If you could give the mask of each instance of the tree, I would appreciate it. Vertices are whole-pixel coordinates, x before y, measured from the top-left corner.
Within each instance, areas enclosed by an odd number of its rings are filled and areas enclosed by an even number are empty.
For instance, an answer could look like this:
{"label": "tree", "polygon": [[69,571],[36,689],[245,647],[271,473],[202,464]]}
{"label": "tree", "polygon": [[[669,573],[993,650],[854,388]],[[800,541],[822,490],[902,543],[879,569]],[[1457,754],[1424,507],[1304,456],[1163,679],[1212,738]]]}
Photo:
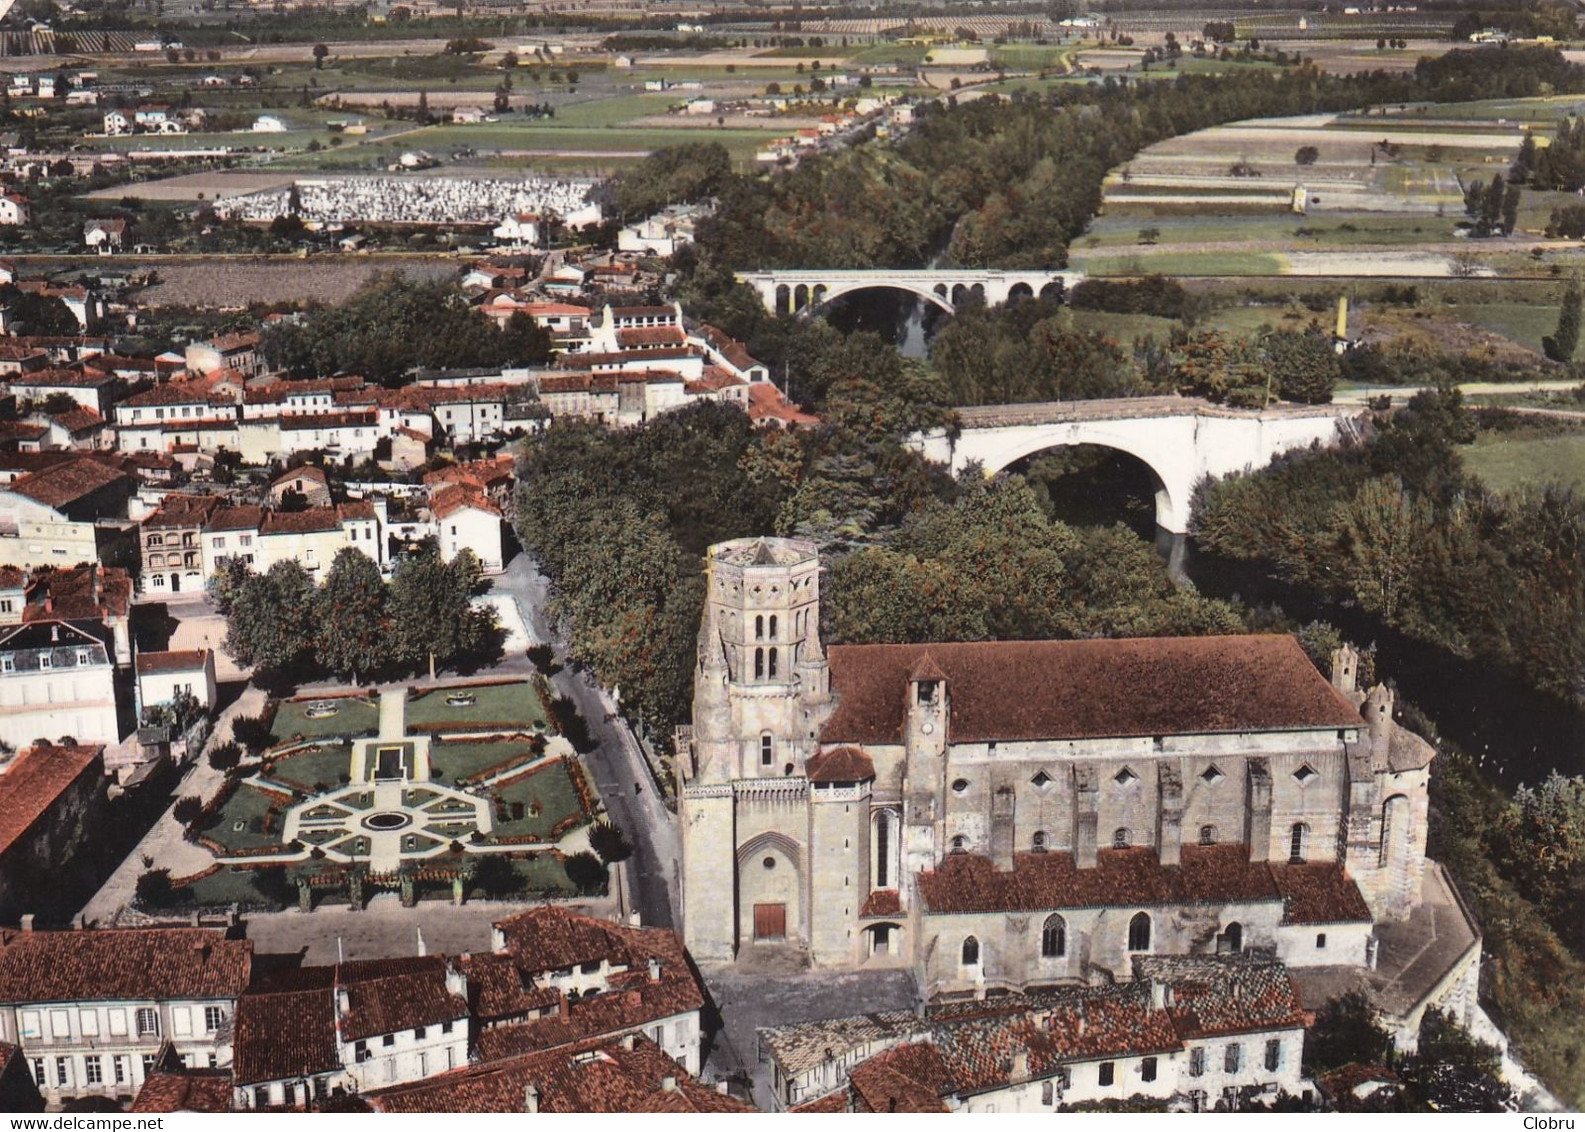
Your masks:
{"label": "tree", "polygon": [[271,728],[263,717],[238,716],[232,721],[232,734],[234,741],[253,754],[257,754],[269,745],[272,739]]}
{"label": "tree", "polygon": [[1316,1020],[1307,1032],[1304,1049],[1306,1065],[1314,1071],[1325,1072],[1354,1062],[1377,1064],[1384,1062],[1392,1050],[1392,1039],[1376,1020],[1376,1016],[1363,992],[1354,991],[1328,1002],[1316,1012]]}
{"label": "tree", "polygon": [[594,823],[589,830],[589,842],[591,847],[604,863],[608,865],[627,860],[633,852],[633,847],[620,828],[608,820],[602,820]]}
{"label": "tree", "polygon": [[236,741],[231,741],[212,747],[208,755],[209,765],[214,769],[224,772],[229,772],[239,765],[242,751]]}
{"label": "tree", "polygon": [[1509,183],[1504,193],[1501,208],[1501,229],[1504,236],[1511,235],[1517,225],[1518,211],[1521,200],[1522,190],[1518,184]]}
{"label": "tree", "polygon": [[175,892],[168,869],[160,868],[146,871],[139,876],[135,886],[135,896],[137,903],[146,908],[155,909],[166,908],[175,903]]}
{"label": "tree", "polygon": [[593,853],[583,851],[568,856],[564,862],[564,869],[568,878],[578,893],[586,895],[598,892],[606,883],[607,869]]}
{"label": "tree", "polygon": [[54,336],[73,336],[82,332],[83,328],[66,303],[58,297],[21,291],[11,285],[0,288],[0,301],[9,306],[12,318],[26,334]]}
{"label": "tree", "polygon": [[1542,344],[1545,355],[1551,360],[1564,363],[1571,362],[1578,346],[1581,331],[1582,317],[1582,291],[1579,276],[1571,276],[1566,286],[1555,331],[1552,336],[1543,337]]}
{"label": "tree", "polygon": [[1521,786],[1501,819],[1498,833],[1504,850],[1496,857],[1514,880],[1564,938],[1578,947],[1585,942],[1585,777],[1566,777],[1554,772],[1538,787]]}
{"label": "tree", "polygon": [[337,554],[323,583],[314,596],[314,649],[317,662],[329,671],[357,682],[360,674],[366,675],[390,662],[392,650],[386,607],[386,588],[378,567],[367,555],[351,547],[344,547]]}
{"label": "tree", "polygon": [[1464,1112],[1511,1112],[1514,1106],[1513,1090],[1502,1080],[1500,1052],[1493,1046],[1477,1040],[1451,1016],[1433,1007],[1423,1016],[1416,1053],[1404,1064],[1403,1075],[1425,1105],[1437,1111]]}
{"label": "tree", "polygon": [[324,64],[324,60],[329,56],[329,49],[327,45],[323,43],[316,43],[312,50],[316,70],[322,69]]}
{"label": "tree", "polygon": [[183,796],[176,801],[172,808],[172,816],[180,825],[189,826],[201,816],[203,809],[202,801],[196,796]]}
{"label": "tree", "polygon": [[1340,376],[1340,363],[1330,341],[1319,332],[1280,330],[1266,336],[1261,345],[1276,394],[1284,400],[1310,404],[1324,404],[1330,402],[1335,384]]}
{"label": "tree", "polygon": [[302,566],[293,559],[276,562],[264,576],[249,573],[231,595],[224,647],[240,665],[252,666],[269,673],[295,672],[308,658],[313,647],[313,585]]}
{"label": "tree", "polygon": [[1319,157],[1319,151],[1317,147],[1312,145],[1306,145],[1298,148],[1295,154],[1295,164],[1302,166],[1307,166],[1315,164]]}
{"label": "tree", "polygon": [[470,659],[482,659],[492,646],[498,647],[498,631],[492,613],[473,607],[471,598],[483,577],[476,556],[466,550],[449,564],[442,561],[437,550],[431,549],[402,559],[393,575],[387,607],[393,659],[427,667],[432,678],[438,667]]}

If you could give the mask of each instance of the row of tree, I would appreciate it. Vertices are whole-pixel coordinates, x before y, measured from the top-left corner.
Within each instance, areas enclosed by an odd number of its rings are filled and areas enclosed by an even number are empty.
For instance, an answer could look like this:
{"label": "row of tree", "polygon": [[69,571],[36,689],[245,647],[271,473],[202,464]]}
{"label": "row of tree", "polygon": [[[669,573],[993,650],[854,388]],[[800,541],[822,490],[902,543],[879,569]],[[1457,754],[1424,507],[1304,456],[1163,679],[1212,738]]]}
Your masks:
{"label": "row of tree", "polygon": [[265,330],[261,347],[269,362],[301,378],[352,372],[386,384],[400,384],[413,369],[540,364],[549,360],[553,344],[548,333],[520,311],[510,317],[503,329],[471,305],[461,291],[451,284],[417,281],[397,273],[376,277],[348,300],[335,306],[312,308],[300,321],[279,323]]}
{"label": "row of tree", "polygon": [[339,552],[318,584],[296,560],[281,560],[259,575],[233,558],[211,583],[211,593],[228,626],[224,647],[240,665],[254,667],[266,682],[296,684],[325,673],[356,683],[362,679],[486,663],[500,656],[501,634],[492,613],[474,606],[470,600],[481,588],[482,573],[477,559],[467,550],[447,564],[433,549],[401,559],[388,583],[373,560],[349,546]]}
{"label": "row of tree", "polygon": [[1286,580],[1356,602],[1394,627],[1463,655],[1479,654],[1514,666],[1537,687],[1579,704],[1585,701],[1585,569],[1581,569],[1581,547],[1585,547],[1585,501],[1567,489],[1550,487],[1503,494],[1490,491],[1463,470],[1457,446],[1475,438],[1475,424],[1455,389],[1421,392],[1403,411],[1376,419],[1377,435],[1366,443],[1282,457],[1268,470],[1204,486],[1197,499],[1192,531],[1203,546],[1229,558],[1267,562]]}

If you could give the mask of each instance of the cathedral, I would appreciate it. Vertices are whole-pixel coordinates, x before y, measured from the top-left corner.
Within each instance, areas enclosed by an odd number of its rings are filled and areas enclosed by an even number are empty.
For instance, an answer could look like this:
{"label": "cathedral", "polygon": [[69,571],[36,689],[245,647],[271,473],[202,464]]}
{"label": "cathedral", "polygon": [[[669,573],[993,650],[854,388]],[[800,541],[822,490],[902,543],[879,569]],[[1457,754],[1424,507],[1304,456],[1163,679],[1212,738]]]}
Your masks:
{"label": "cathedral", "polygon": [[708,551],[708,590],[694,677],[693,724],[678,731],[684,938],[699,962],[731,962],[765,947],[793,953],[814,967],[909,966],[932,996],[1129,979],[1135,957],[1264,951],[1293,967],[1371,965],[1375,925],[1406,918],[1421,897],[1432,748],[1394,722],[1392,692],[1356,688],[1357,656],[1341,648],[1326,680],[1291,636],[1262,636],[823,646],[819,636],[820,560],[812,542],[761,537],[718,544]]}

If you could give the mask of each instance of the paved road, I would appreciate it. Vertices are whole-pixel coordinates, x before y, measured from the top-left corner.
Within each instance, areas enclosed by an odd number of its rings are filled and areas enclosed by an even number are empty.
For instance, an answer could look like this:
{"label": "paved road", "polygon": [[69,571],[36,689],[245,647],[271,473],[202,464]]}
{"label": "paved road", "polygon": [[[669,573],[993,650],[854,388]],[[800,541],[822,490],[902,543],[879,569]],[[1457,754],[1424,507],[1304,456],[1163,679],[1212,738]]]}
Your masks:
{"label": "paved road", "polygon": [[[565,668],[550,680],[555,691],[570,698],[587,723],[597,747],[583,758],[610,815],[635,845],[627,872],[634,890],[626,895],[646,925],[677,926],[676,899],[680,869],[680,843],[674,818],[659,796],[635,741],[622,719],[613,717],[613,705],[600,689],[583,676]],[[528,553],[520,553],[494,581],[494,590],[514,598],[534,640],[560,644],[544,611],[549,583]]]}

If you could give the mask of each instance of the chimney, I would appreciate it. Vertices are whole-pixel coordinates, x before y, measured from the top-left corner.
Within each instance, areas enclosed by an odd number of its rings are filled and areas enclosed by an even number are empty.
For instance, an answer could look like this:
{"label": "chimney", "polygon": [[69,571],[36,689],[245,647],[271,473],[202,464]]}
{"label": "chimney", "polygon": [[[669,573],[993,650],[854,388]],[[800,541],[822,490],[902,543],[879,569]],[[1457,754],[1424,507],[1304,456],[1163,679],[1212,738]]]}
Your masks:
{"label": "chimney", "polygon": [[95,565],[90,571],[92,583],[92,596],[93,604],[97,607],[101,604],[103,569],[103,565]]}
{"label": "chimney", "polygon": [[677,1078],[671,1074],[662,1078],[660,1085],[661,1090],[669,1093],[678,1091],[678,1085]]}
{"label": "chimney", "polygon": [[87,930],[87,918],[85,913],[79,911],[73,922],[74,926],[74,930],[82,931]]}
{"label": "chimney", "polygon": [[1172,997],[1170,988],[1160,980],[1152,979],[1150,985],[1150,1008],[1154,1012],[1163,1010],[1172,1004]]}
{"label": "chimney", "polygon": [[34,932],[35,914],[31,913],[27,913],[20,916],[20,927],[23,932]]}
{"label": "chimney", "polygon": [[660,980],[662,965],[660,961],[657,957],[651,956],[648,961],[648,973],[650,982],[657,982]]}
{"label": "chimney", "polygon": [[1013,1051],[1010,1076],[1010,1081],[1015,1082],[1025,1080],[1029,1077],[1029,1057],[1027,1048],[1021,1047]]}
{"label": "chimney", "polygon": [[558,1017],[565,1022],[569,1017],[569,1002],[567,993],[564,988],[558,992]]}
{"label": "chimney", "polygon": [[622,1037],[621,1041],[621,1045],[624,1050],[631,1052],[635,1047],[635,1034],[629,1033]]}
{"label": "chimney", "polygon": [[536,1084],[530,1083],[524,1087],[524,1112],[530,1114],[537,1114],[539,1110],[540,1092]]}

